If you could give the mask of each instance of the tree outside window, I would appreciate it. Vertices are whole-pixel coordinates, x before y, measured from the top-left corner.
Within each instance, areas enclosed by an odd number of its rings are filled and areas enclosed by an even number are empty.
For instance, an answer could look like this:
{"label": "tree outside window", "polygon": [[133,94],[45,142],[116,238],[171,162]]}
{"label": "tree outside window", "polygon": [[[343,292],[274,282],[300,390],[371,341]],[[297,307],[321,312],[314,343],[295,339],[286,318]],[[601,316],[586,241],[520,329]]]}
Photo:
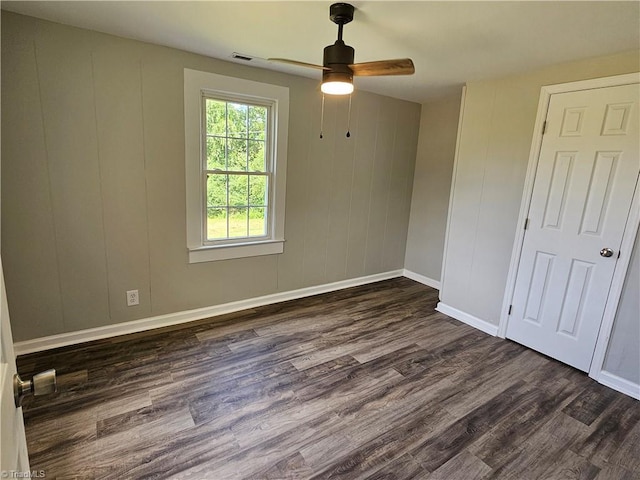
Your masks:
{"label": "tree outside window", "polygon": [[269,107],[215,98],[203,97],[206,128],[204,134],[206,156],[206,167],[204,171],[206,186],[206,241],[221,241],[219,240],[263,237],[269,235],[269,191],[271,175],[268,154],[268,131]]}

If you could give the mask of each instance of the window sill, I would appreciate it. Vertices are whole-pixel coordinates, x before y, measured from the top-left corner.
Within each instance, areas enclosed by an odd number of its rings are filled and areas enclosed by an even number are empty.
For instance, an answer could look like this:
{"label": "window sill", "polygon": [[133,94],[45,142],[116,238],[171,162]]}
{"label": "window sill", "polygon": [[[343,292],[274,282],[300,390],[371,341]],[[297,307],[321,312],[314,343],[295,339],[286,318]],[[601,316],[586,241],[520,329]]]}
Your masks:
{"label": "window sill", "polygon": [[206,246],[189,248],[189,263],[198,263],[222,260],[275,254],[279,254],[283,253],[284,240],[269,240],[264,241],[226,245]]}

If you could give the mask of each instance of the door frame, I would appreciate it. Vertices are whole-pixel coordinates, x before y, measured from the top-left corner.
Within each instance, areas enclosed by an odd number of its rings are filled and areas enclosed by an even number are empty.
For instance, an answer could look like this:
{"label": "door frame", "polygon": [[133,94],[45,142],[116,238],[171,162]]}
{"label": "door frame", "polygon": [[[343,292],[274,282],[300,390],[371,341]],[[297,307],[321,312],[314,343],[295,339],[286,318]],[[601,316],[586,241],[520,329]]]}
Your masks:
{"label": "door frame", "polygon": [[[511,302],[512,303],[525,233],[524,227],[530,206],[543,138],[543,128],[548,112],[551,95],[555,94],[634,84],[640,84],[640,72],[546,86],[541,89],[530,154],[517,226],[498,329],[498,336],[505,339]],[[627,219],[620,249],[621,255],[616,264],[594,352],[588,374],[592,378],[600,382],[607,348],[631,256],[632,250],[640,223],[640,188],[637,180],[631,207]]]}
{"label": "door frame", "polygon": [[[4,367],[0,366],[3,371],[0,371],[0,387],[4,388],[5,376],[9,376],[11,382],[16,371],[15,355],[14,351],[5,286],[1,255],[0,256],[0,336],[0,340],[7,362]],[[13,440],[16,445],[15,452],[16,456],[11,458],[12,462],[17,459],[17,465],[7,465],[11,468],[17,468],[17,472],[23,474],[30,472],[29,460],[23,418],[22,407],[17,407],[17,413],[14,404],[13,392],[10,392],[9,398],[2,401],[10,403],[11,414],[17,416],[15,418],[17,429],[12,432],[14,436]],[[0,460],[1,467],[0,476],[4,477],[4,472],[7,466]],[[2,446],[2,438],[0,438],[0,446]]]}

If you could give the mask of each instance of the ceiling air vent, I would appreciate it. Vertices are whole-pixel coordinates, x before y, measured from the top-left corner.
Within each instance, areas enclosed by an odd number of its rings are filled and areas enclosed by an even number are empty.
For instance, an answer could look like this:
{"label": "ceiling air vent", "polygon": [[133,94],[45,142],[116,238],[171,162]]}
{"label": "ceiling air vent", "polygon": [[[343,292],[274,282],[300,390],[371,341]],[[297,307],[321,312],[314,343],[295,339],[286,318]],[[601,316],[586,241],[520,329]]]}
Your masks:
{"label": "ceiling air vent", "polygon": [[243,54],[235,52],[232,53],[232,58],[249,62],[253,60],[253,57]]}

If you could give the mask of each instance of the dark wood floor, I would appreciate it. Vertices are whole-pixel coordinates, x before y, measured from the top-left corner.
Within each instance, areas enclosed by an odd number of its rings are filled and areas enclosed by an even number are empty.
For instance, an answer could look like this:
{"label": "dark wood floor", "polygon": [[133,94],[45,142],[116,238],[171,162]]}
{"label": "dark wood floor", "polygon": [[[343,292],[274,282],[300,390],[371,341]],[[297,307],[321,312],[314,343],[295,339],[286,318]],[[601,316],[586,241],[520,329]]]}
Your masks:
{"label": "dark wood floor", "polygon": [[640,402],[593,382],[586,375],[514,343],[491,337],[434,311],[437,291],[403,278],[256,309],[193,324],[80,345],[19,358],[19,371],[24,377],[53,366],[59,373],[59,394],[28,399],[24,409],[32,470],[45,470],[48,479],[86,478],[293,479],[301,478],[436,479],[640,479]]}

